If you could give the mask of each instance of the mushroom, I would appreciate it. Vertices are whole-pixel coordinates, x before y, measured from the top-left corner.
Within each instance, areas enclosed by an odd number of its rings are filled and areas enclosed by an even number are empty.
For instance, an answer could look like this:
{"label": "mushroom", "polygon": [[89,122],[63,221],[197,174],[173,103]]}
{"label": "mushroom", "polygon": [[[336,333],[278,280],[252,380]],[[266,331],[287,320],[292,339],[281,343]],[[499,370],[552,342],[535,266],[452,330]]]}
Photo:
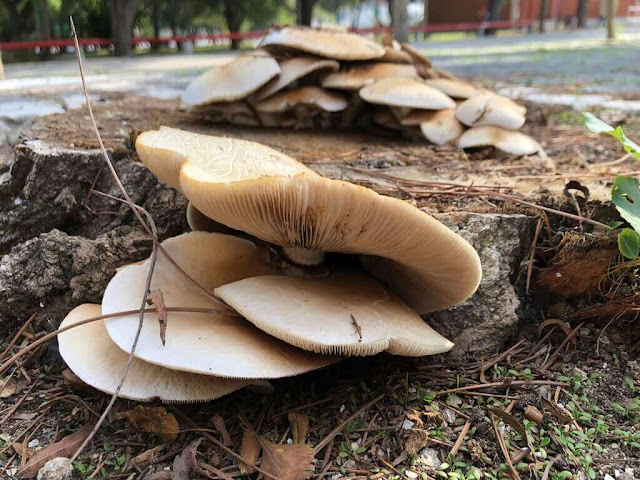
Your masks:
{"label": "mushroom", "polygon": [[491,93],[485,93],[483,94],[474,96],[464,101],[457,107],[456,116],[463,124],[470,126],[495,126],[510,130],[516,130],[522,127],[525,121],[526,108],[504,97]]}
{"label": "mushroom", "polygon": [[[249,379],[277,378],[299,374],[334,363],[338,358],[314,355],[295,348],[265,334],[243,318],[223,314],[170,312],[166,331],[166,345],[161,342],[159,324],[155,314],[146,314],[134,356],[143,361],[170,369],[219,377]],[[176,263],[209,292],[224,284],[252,276],[278,273],[265,263],[256,246],[248,240],[216,233],[193,232],[165,240],[162,245]],[[184,279],[164,256],[160,256],[157,260],[150,289],[162,291],[166,307],[220,308],[211,297]],[[117,272],[108,285],[102,301],[102,313],[107,314],[139,308],[140,293],[144,288],[150,264],[147,260],[144,264],[128,266]],[[130,352],[137,331],[139,318],[137,314],[106,319],[104,323],[111,338],[123,352]]]}
{"label": "mushroom", "polygon": [[430,60],[416,49],[407,43],[402,43],[401,46],[402,51],[406,52],[410,56],[415,67],[420,77],[425,78],[437,78],[437,74],[435,74],[433,65]]}
{"label": "mushroom", "polygon": [[214,293],[262,330],[271,335],[299,348],[325,354],[352,355],[371,355],[384,351],[397,355],[410,356],[432,355],[448,351],[454,345],[435,331],[399,298],[367,274],[353,270],[339,270],[324,278],[296,278],[284,275],[251,277],[216,288]]}
{"label": "mushroom", "polygon": [[[126,378],[119,393],[120,397],[134,400],[147,401],[157,398],[171,402],[201,402],[215,399],[241,388],[251,382],[237,379],[226,379],[213,376],[171,370],[134,358]],[[58,337],[60,354],[71,370],[85,383],[105,393],[113,394],[120,383],[127,363],[129,355],[118,347],[110,338],[103,321],[98,320],[63,332]],[[61,328],[68,327],[87,319],[101,315],[101,306],[94,304],[83,304],[71,311],[62,322]]]}
{"label": "mushroom", "polygon": [[403,126],[396,116],[387,108],[382,108],[374,111],[372,117],[373,121],[378,124],[387,128],[397,130],[402,130]]}
{"label": "mushroom", "polygon": [[384,62],[404,64],[412,64],[412,59],[410,55],[406,52],[402,50],[390,47],[385,47],[385,52],[383,56],[378,59],[380,62]]}
{"label": "mushroom", "polygon": [[337,112],[342,111],[348,106],[348,102],[344,96],[335,92],[330,92],[315,86],[305,86],[279,92],[257,103],[255,107],[258,112],[267,113],[277,113],[286,112],[292,110],[299,106],[308,107],[312,107],[312,110],[320,110],[330,112]]}
{"label": "mushroom", "polygon": [[179,184],[182,191],[199,211],[218,222],[249,234],[271,244],[288,261],[303,268],[322,264],[326,252],[358,255],[363,268],[385,284],[420,315],[458,303],[469,297],[477,287],[482,273],[477,253],[466,241],[424,212],[398,199],[379,195],[371,190],[347,182],[323,178],[292,159],[260,145],[236,140],[215,138],[168,128],[142,133],[135,142],[140,158],[151,170],[170,184]]}
{"label": "mushroom", "polygon": [[442,92],[455,99],[466,99],[479,94],[481,92],[476,87],[466,82],[459,80],[453,80],[445,78],[436,78],[432,79],[426,79],[424,83]]}
{"label": "mushroom", "polygon": [[505,152],[516,155],[531,155],[543,151],[541,146],[532,138],[520,132],[508,130],[492,126],[480,126],[469,129],[460,136],[457,141],[458,146],[462,149],[485,146],[493,146]]}
{"label": "mushroom", "polygon": [[353,91],[358,90],[364,86],[378,81],[385,78],[419,78],[414,66],[394,63],[372,63],[356,65],[341,71],[329,74],[323,80],[321,85],[325,88],[340,89]]}
{"label": "mushroom", "polygon": [[324,70],[337,71],[339,68],[339,63],[334,60],[324,59],[308,56],[299,57],[283,59],[279,63],[281,71],[279,75],[258,91],[255,95],[255,100],[262,100],[272,95],[296,81],[314,72]]}
{"label": "mushroom", "polygon": [[187,107],[195,107],[214,103],[235,101],[245,98],[260,88],[281,72],[276,60],[264,51],[257,51],[250,54],[241,55],[228,63],[211,69],[198,77],[189,84],[182,97],[183,105]]}
{"label": "mushroom", "polygon": [[401,120],[402,126],[414,126],[419,125],[424,136],[432,143],[439,145],[443,145],[459,137],[465,130],[464,126],[459,122],[455,116],[456,109],[444,109],[442,110],[434,111],[414,110]]}
{"label": "mushroom", "polygon": [[187,222],[192,231],[200,231],[214,233],[212,232],[230,234],[235,232],[234,230],[211,219],[203,214],[189,202],[187,206],[186,213]]}
{"label": "mushroom", "polygon": [[359,96],[369,103],[385,105],[395,107],[401,107],[405,109],[418,109],[437,110],[449,108],[455,108],[455,102],[449,97],[443,93],[417,80],[405,78],[386,78],[370,85],[368,85],[359,90]]}
{"label": "mushroom", "polygon": [[333,29],[322,29],[299,27],[289,27],[270,32],[263,40],[260,45],[269,50],[289,49],[301,51],[320,56],[338,60],[368,60],[382,57],[385,52],[384,47],[359,35]]}

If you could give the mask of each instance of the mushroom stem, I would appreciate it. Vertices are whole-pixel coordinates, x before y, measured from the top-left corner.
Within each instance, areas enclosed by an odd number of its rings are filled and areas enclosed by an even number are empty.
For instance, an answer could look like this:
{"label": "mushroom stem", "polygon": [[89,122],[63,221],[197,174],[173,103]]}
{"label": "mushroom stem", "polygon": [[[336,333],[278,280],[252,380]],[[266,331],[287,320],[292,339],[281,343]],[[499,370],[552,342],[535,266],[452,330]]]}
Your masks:
{"label": "mushroom stem", "polygon": [[302,266],[316,266],[324,263],[325,252],[316,250],[310,250],[299,247],[283,247],[282,252],[287,259],[293,263]]}

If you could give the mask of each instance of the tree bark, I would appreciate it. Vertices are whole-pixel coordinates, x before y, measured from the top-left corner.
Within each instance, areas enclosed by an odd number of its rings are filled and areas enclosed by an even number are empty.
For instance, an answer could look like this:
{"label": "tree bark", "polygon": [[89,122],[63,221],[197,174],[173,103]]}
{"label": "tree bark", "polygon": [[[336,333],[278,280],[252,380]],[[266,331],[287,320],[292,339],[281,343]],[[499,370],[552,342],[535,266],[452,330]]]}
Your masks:
{"label": "tree bark", "polygon": [[[161,26],[160,17],[161,13],[160,12],[160,0],[153,0],[152,5],[152,18],[154,30],[154,37],[159,39]],[[152,51],[159,51],[160,43],[152,43],[151,46]]]}
{"label": "tree bark", "polygon": [[615,39],[616,37],[615,21],[617,10],[618,4],[618,0],[607,0],[607,17],[606,21],[607,29],[607,39]]}
{"label": "tree bark", "polygon": [[111,34],[115,44],[115,56],[127,56],[131,55],[132,49],[131,42],[133,25],[139,4],[139,0],[111,0],[110,5],[111,29]]}
{"label": "tree bark", "polygon": [[[37,18],[38,32],[41,40],[51,40],[50,18],[48,0],[39,0],[35,13]],[[42,60],[47,60],[50,56],[51,52],[49,47],[45,47],[40,50],[39,58]]]}
{"label": "tree bark", "polygon": [[577,10],[576,14],[577,20],[577,28],[585,28],[587,23],[588,4],[588,0],[578,0]]}
{"label": "tree bark", "polygon": [[407,10],[408,4],[407,0],[394,0],[391,9],[393,37],[400,43],[408,42],[409,36],[408,11]]}
{"label": "tree bark", "polygon": [[545,30],[545,22],[549,6],[549,0],[541,0],[540,4],[539,21],[539,32],[544,34]]}
{"label": "tree bark", "polygon": [[313,10],[318,0],[296,0],[296,8],[297,24],[305,26],[311,26],[312,19],[313,15]]}
{"label": "tree bark", "polygon": [[[423,22],[422,22],[424,27],[427,27],[429,23],[429,0],[424,0],[423,15]],[[429,32],[425,30],[424,32],[423,30],[423,40],[427,39],[429,36]]]}
{"label": "tree bark", "polygon": [[[243,19],[243,13],[241,3],[237,0],[224,0],[224,12],[227,25],[230,32],[237,32],[240,30]],[[238,49],[241,41],[237,39],[231,39],[231,49]]]}
{"label": "tree bark", "polygon": [[[489,0],[487,12],[487,21],[490,22],[500,21],[502,18],[502,12],[504,5],[504,0]],[[487,28],[485,31],[485,35],[492,36],[496,34],[497,29],[493,28]]]}

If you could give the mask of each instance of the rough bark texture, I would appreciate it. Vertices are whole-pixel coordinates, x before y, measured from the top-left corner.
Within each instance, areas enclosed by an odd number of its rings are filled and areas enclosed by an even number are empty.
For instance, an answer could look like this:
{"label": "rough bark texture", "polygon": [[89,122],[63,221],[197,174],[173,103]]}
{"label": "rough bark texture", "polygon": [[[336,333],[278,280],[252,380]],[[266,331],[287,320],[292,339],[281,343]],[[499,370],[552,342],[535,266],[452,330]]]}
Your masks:
{"label": "rough bark texture", "polygon": [[80,304],[88,302],[99,303],[107,284],[119,266],[141,260],[150,254],[151,242],[145,232],[128,227],[119,227],[92,240],[84,237],[70,236],[58,230],[51,231],[18,245],[0,260],[0,338],[7,338],[15,326],[33,313],[38,312],[36,324],[39,328],[57,327],[68,311]]}
{"label": "rough bark texture", "polygon": [[510,214],[449,213],[433,215],[440,221],[469,241],[479,253],[483,270],[483,278],[478,290],[471,298],[459,305],[429,316],[428,320],[433,327],[456,344],[451,354],[460,357],[466,354],[487,354],[498,351],[515,332],[520,321],[519,310],[522,305],[520,298],[513,284],[521,260],[527,253],[531,240],[531,230],[532,218],[524,215]]}
{"label": "rough bark texture", "polygon": [[115,56],[127,56],[131,55],[132,49],[131,43],[132,35],[132,29],[140,0],[111,0],[110,4],[111,30],[112,37],[115,42]]}
{"label": "rough bark texture", "polygon": [[[230,32],[238,32],[241,26],[243,19],[243,11],[241,3],[236,0],[224,0],[224,13],[227,26]],[[237,39],[231,39],[231,49],[238,49],[241,41]]]}

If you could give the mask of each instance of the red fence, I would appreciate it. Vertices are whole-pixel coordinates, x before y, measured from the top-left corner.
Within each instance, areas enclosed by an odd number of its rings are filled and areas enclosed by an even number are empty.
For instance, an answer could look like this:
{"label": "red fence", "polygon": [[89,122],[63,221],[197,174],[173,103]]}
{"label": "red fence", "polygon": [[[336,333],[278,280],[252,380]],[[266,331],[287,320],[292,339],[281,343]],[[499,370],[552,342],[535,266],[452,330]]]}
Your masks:
{"label": "red fence", "polygon": [[[410,28],[411,33],[430,33],[454,31],[474,31],[482,29],[496,29],[528,27],[534,24],[534,20],[520,20],[514,21],[479,22],[469,23],[419,25]],[[164,37],[151,37],[147,38],[137,37],[132,39],[132,44],[136,45],[145,43],[160,44],[165,44],[173,41],[178,42],[202,40],[224,41],[256,39],[267,35],[263,30],[256,32],[230,32],[213,34]],[[73,47],[73,39],[54,39],[52,40],[43,40],[12,42],[6,42],[0,43],[0,51],[41,48],[64,47]],[[114,43],[112,39],[102,38],[80,38],[79,44],[85,46],[108,46]],[[372,33],[383,33],[391,30],[387,27],[350,29],[350,31],[363,34]]]}

